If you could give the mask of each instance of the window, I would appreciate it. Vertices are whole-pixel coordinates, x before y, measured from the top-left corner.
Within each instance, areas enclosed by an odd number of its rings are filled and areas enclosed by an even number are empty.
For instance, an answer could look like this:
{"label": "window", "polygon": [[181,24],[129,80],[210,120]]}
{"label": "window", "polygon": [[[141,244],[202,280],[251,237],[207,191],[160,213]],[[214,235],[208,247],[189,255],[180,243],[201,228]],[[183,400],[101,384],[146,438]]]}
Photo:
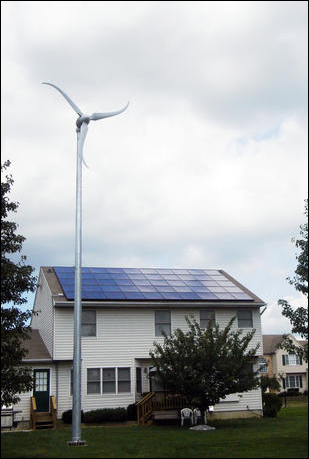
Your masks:
{"label": "window", "polygon": [[302,365],[302,358],[298,355],[294,354],[291,354],[287,355],[282,355],[282,361],[283,365],[292,365],[290,366]]}
{"label": "window", "polygon": [[210,321],[212,322],[212,327],[216,326],[215,325],[215,311],[213,310],[201,310],[200,313],[200,327],[205,329],[207,328]]}
{"label": "window", "polygon": [[155,311],[155,336],[163,336],[162,330],[163,331],[168,335],[172,334],[171,333],[171,312],[166,310],[159,310]]}
{"label": "window", "polygon": [[127,392],[131,392],[131,383],[130,372],[130,368],[118,368],[118,393]]}
{"label": "window", "polygon": [[284,389],[285,388],[287,389],[292,388],[302,388],[302,375],[287,375],[285,379]]}
{"label": "window", "polygon": [[90,394],[97,394],[101,392],[100,387],[101,380],[100,377],[100,368],[90,368],[92,369],[87,369],[87,393]]}
{"label": "window", "polygon": [[266,373],[267,375],[268,371],[267,360],[263,357],[259,357],[258,360],[258,372],[263,374]]}
{"label": "window", "polygon": [[141,367],[136,367],[136,392],[138,393],[142,393],[142,371]]}
{"label": "window", "polygon": [[114,368],[103,368],[103,393],[116,393],[116,381],[115,377],[116,369]]}
{"label": "window", "polygon": [[82,310],[81,329],[81,335],[84,336],[96,336],[96,310]]}
{"label": "window", "polygon": [[253,326],[253,324],[252,311],[248,310],[238,310],[237,314],[238,320],[238,328],[252,328]]}

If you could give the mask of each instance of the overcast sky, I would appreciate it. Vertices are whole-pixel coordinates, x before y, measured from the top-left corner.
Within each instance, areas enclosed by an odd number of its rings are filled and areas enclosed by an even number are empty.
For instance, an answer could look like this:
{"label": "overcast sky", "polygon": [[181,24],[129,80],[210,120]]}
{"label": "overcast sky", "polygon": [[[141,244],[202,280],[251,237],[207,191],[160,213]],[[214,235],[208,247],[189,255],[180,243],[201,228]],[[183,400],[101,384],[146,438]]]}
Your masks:
{"label": "overcast sky", "polygon": [[[83,266],[223,269],[269,304],[262,318],[263,334],[290,332],[290,322],[282,316],[276,300],[286,298],[295,306],[304,305],[304,299],[285,279],[293,276],[296,266],[296,249],[290,239],[299,236],[299,226],[304,223],[304,202],[308,189],[307,89],[308,85],[307,66],[308,3],[304,1],[214,1],[130,2],[2,1],[2,163],[9,158],[14,182],[10,199],[20,201],[19,211],[10,217],[19,224],[19,232],[27,238],[22,250],[38,275],[40,266],[73,266],[74,262],[76,115],[70,106],[54,88],[40,84],[45,81],[55,84],[65,91],[85,113],[117,111],[130,101],[129,107],[122,115],[90,123],[83,153],[89,169],[83,167]],[[29,295],[29,309],[33,304],[33,295]]]}

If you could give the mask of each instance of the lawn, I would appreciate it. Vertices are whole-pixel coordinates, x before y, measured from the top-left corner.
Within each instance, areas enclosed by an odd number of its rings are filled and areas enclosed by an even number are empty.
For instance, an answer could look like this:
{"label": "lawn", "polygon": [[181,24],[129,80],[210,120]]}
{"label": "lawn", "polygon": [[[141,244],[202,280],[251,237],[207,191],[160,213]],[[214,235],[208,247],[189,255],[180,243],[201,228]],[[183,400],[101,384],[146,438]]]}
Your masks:
{"label": "lawn", "polygon": [[1,433],[1,457],[6,458],[138,458],[290,458],[308,458],[307,442],[308,438],[308,405],[282,408],[277,418],[259,418],[211,422],[217,429],[212,431],[193,431],[173,425],[165,426],[87,427],[83,428],[82,437],[88,444],[84,447],[69,447],[66,442],[71,439],[71,426],[63,426],[57,430],[22,432]]}

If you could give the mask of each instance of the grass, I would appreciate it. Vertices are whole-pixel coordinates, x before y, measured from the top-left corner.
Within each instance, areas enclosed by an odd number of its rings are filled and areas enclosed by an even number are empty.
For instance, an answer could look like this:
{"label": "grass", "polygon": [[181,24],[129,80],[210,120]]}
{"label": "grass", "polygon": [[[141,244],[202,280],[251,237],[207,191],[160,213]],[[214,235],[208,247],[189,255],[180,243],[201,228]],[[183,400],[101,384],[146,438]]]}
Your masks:
{"label": "grass", "polygon": [[157,426],[85,427],[82,431],[82,439],[87,441],[87,447],[76,447],[68,446],[66,442],[71,439],[71,426],[64,425],[56,430],[6,433],[1,434],[1,458],[141,458],[293,458],[308,458],[307,442],[308,436],[308,418],[307,405],[282,408],[277,418],[259,418],[219,421],[209,423],[217,428],[213,431],[192,431],[177,425]]}

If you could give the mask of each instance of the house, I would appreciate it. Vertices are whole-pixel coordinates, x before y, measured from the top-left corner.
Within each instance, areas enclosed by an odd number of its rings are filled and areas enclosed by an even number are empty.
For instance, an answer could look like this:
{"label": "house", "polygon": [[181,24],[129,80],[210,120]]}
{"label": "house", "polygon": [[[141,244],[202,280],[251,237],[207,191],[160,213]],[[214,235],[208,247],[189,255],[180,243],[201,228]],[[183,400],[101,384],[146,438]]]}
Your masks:
{"label": "house", "polygon": [[[232,329],[242,328],[245,333],[255,328],[256,332],[250,344],[253,348],[259,342],[258,356],[263,356],[260,308],[266,304],[254,294],[222,270],[208,269],[164,269],[82,268],[82,312],[81,339],[82,373],[81,378],[82,410],[86,411],[99,408],[125,407],[142,399],[142,394],[160,390],[151,366],[149,353],[154,341],[163,342],[162,329],[168,334],[177,328],[187,329],[186,316],[192,316],[205,328],[214,311],[216,322],[224,328],[232,317],[237,316]],[[74,286],[74,267],[41,267],[33,309],[35,313],[31,319],[32,339],[29,343],[29,353],[23,363],[33,369],[35,382],[33,392],[21,394],[21,401],[18,406],[17,421],[30,421],[30,397],[35,396],[38,411],[48,411],[50,396],[54,397],[57,407],[57,417],[61,418],[63,412],[72,408],[73,328]],[[231,394],[214,407],[213,416],[234,417],[262,414],[261,390],[257,389],[240,394]]]}
{"label": "house", "polygon": [[[264,354],[263,356],[266,362],[265,372],[271,377],[276,377],[280,383],[281,387],[280,392],[289,390],[290,389],[298,389],[300,393],[308,390],[308,366],[307,362],[304,362],[302,358],[294,354],[289,354],[285,349],[278,349],[278,345],[283,341],[283,335],[277,335],[263,335],[263,344]],[[288,334],[288,336],[296,346],[301,346],[306,342],[297,341],[294,336]]]}

